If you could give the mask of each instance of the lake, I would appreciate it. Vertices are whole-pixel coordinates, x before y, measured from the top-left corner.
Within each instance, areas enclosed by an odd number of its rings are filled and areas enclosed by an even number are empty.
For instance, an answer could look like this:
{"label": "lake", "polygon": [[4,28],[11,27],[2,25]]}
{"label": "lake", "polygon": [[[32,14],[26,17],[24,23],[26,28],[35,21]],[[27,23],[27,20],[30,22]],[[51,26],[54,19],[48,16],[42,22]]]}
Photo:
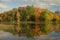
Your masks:
{"label": "lake", "polygon": [[45,23],[41,24],[27,23],[20,23],[20,25],[14,24],[9,24],[1,23],[0,26],[0,40],[60,40],[60,24],[56,23],[47,23],[49,24]]}

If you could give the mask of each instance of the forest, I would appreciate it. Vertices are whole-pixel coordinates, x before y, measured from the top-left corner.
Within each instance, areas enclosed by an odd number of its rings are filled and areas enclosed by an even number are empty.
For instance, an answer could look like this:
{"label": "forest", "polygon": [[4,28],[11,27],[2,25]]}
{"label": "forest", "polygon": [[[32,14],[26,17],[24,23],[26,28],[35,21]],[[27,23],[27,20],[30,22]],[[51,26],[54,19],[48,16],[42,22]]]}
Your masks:
{"label": "forest", "polygon": [[50,21],[55,22],[59,22],[60,20],[60,12],[58,11],[53,12],[49,10],[40,8],[35,7],[32,5],[33,6],[29,6],[23,7],[14,8],[11,10],[6,12],[0,13],[0,21],[3,22],[8,22],[6,21],[10,22],[14,21],[15,22],[19,19],[21,21],[25,21],[26,23],[26,21],[39,22],[43,22],[48,21],[49,22]]}

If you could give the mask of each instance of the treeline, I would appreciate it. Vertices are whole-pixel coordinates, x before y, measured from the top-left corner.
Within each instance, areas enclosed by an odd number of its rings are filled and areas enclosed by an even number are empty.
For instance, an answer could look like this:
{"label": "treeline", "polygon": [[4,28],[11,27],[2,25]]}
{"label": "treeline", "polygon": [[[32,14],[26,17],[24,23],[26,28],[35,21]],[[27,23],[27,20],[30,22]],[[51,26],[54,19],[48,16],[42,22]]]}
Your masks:
{"label": "treeline", "polygon": [[50,10],[39,8],[35,7],[32,5],[33,6],[28,6],[24,7],[14,8],[11,10],[6,12],[0,13],[0,22],[8,22],[6,21],[11,22],[17,22],[17,20],[24,21],[26,22],[27,21],[40,22],[52,22],[50,21],[55,22],[60,22],[60,12],[59,11],[53,12],[50,11]]}

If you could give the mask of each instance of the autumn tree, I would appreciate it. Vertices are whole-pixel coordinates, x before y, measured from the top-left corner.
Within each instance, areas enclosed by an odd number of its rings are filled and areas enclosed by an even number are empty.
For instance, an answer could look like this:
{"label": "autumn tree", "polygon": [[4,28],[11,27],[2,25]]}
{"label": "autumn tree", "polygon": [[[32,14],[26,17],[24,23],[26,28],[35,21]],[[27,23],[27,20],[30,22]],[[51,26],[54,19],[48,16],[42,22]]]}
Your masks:
{"label": "autumn tree", "polygon": [[46,23],[52,20],[52,17],[50,16],[52,16],[50,12],[51,11],[46,10],[40,13],[40,17],[39,20],[43,22],[47,22]]}
{"label": "autumn tree", "polygon": [[28,15],[30,19],[28,20],[33,21],[35,21],[34,16],[34,14],[35,10],[33,5],[31,6],[27,6],[27,11],[28,9],[27,13],[28,11]]}
{"label": "autumn tree", "polygon": [[26,21],[27,19],[26,15],[27,17],[27,12],[26,7],[19,7],[18,10],[20,14],[20,21]]}
{"label": "autumn tree", "polygon": [[56,14],[58,18],[56,18],[59,23],[60,21],[60,11],[55,11],[55,15]]}

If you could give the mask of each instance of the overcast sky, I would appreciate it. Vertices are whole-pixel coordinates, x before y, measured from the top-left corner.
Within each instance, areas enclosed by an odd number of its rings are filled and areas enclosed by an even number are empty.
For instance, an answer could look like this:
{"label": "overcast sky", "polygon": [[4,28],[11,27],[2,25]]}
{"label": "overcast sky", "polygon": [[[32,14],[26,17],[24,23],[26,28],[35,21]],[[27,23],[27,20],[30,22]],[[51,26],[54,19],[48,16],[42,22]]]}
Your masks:
{"label": "overcast sky", "polygon": [[11,10],[13,8],[18,8],[20,6],[33,5],[37,7],[48,9],[52,11],[60,10],[60,0],[0,0],[0,12],[5,12],[3,11]]}

